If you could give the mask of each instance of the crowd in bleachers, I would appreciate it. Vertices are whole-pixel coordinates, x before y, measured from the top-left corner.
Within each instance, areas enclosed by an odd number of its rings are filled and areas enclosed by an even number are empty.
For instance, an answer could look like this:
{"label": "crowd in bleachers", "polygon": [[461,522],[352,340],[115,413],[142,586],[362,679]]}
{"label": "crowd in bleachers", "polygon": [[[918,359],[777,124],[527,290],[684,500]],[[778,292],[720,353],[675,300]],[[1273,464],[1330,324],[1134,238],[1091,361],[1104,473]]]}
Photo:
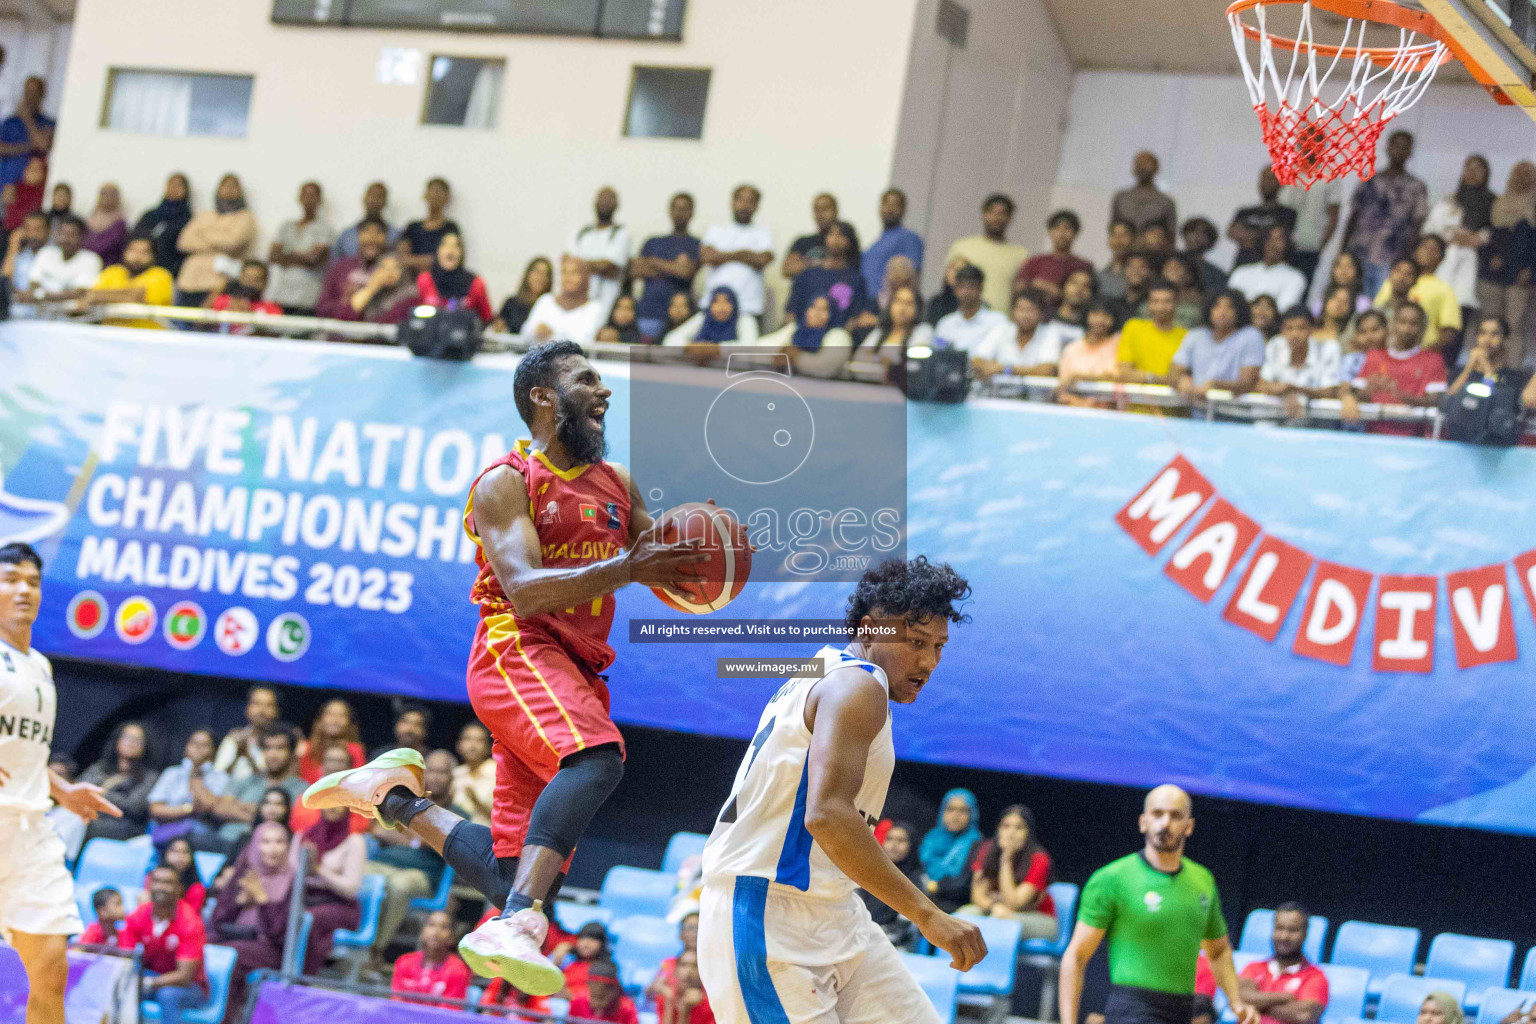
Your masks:
{"label": "crowd in bleachers", "polygon": [[[1487,160],[1469,156],[1456,188],[1432,205],[1426,185],[1409,171],[1413,136],[1397,131],[1387,145],[1387,166],[1355,190],[1345,209],[1342,182],[1285,190],[1267,167],[1259,177],[1257,203],[1235,211],[1224,233],[1237,249],[1230,273],[1209,258],[1220,237],[1216,223],[1200,215],[1179,222],[1177,201],[1157,186],[1157,157],[1141,152],[1132,166],[1136,184],[1116,194],[1109,212],[1108,263],[1097,268],[1074,251],[1082,223],[1077,211],[1059,209],[1046,222],[1049,251],[1036,253],[1010,239],[1015,202],[1001,192],[983,199],[980,231],[948,245],[941,290],[924,297],[920,272],[938,250],[905,225],[906,196],[894,187],[880,197],[878,231],[866,248],[830,193],[814,198],[811,229],[779,254],[771,231],[757,220],[762,191],[745,183],[731,193],[732,220],[693,233],[694,197],[680,192],[668,204],[671,232],[639,241],[619,219],[620,193],[606,185],[595,196],[591,220],[575,227],[562,251],[532,259],[514,290],[476,274],[443,177],[426,182],[422,216],[403,225],[388,222],[389,188],[375,181],[363,192],[361,218],[338,232],[330,224],[320,183],[300,186],[295,216],[274,228],[265,254],[255,248],[261,231],[235,173],[218,180],[210,208],[194,209],[194,186],[183,173],[169,176],[162,200],[132,221],[114,184],[103,184],[87,217],[78,216],[68,184],[45,188],[51,131],[24,131],[26,118],[40,116],[41,81],[32,79],[10,134],[30,140],[0,168],[7,232],[2,273],[14,317],[122,302],[303,315],[384,324],[400,322],[421,306],[468,310],[485,326],[529,338],[671,346],[701,361],[734,344],[773,346],[792,359],[799,374],[834,377],[857,365],[889,367],[911,350],[963,349],[977,378],[1056,377],[1063,403],[1125,407],[1081,385],[1090,382],[1166,384],[1195,406],[1212,396],[1270,395],[1283,401],[1288,419],[1306,422],[1306,402],[1323,397],[1344,403],[1335,421],[1359,423],[1361,401],[1433,408],[1449,393],[1474,395],[1517,416],[1536,404],[1525,356],[1536,357],[1530,297],[1536,286],[1536,164],[1518,163],[1502,195],[1491,190]],[[777,262],[787,293],[775,301],[768,271]],[[1337,235],[1340,254],[1325,271],[1318,262]],[[1372,428],[1411,434],[1423,425],[1372,424]]]}

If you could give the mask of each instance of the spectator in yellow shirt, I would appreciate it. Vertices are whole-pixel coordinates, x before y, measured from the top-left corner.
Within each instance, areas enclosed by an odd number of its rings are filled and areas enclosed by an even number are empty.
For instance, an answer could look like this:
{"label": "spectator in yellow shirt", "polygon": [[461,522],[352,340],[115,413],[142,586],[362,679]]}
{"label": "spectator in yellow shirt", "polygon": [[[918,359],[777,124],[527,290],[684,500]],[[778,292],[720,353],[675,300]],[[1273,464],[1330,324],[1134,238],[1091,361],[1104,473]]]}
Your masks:
{"label": "spectator in yellow shirt", "polygon": [[1405,301],[1416,302],[1424,309],[1427,319],[1423,343],[1427,347],[1438,347],[1453,356],[1458,351],[1462,322],[1461,308],[1455,292],[1449,284],[1434,274],[1444,257],[1445,245],[1438,236],[1426,235],[1417,244],[1413,257],[1402,257],[1394,263],[1388,278],[1375,298],[1374,307],[1380,309],[1395,308]]}
{"label": "spectator in yellow shirt", "polygon": [[[124,252],[122,263],[111,265],[101,272],[94,286],[84,297],[85,304],[134,303],[156,306],[172,306],[175,281],[167,269],[153,265],[154,252],[151,240],[145,236],[137,236],[129,240]],[[109,319],[102,321],[107,324],[155,329],[161,328],[163,324],[151,319]]]}
{"label": "spectator in yellow shirt", "polygon": [[1160,280],[1152,284],[1147,299],[1148,318],[1130,318],[1122,328],[1118,351],[1118,359],[1121,379],[1141,383],[1167,383],[1173,357],[1182,345],[1187,329],[1176,322],[1179,289],[1168,280]]}

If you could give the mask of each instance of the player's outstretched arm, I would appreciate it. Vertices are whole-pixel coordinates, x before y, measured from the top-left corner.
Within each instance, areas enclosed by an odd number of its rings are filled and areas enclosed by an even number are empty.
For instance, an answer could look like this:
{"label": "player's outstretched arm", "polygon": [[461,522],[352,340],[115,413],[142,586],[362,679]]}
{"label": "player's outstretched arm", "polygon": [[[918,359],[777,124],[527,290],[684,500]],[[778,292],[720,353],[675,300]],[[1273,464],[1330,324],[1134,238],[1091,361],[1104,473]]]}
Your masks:
{"label": "player's outstretched arm", "polygon": [[122,812],[105,795],[99,786],[83,782],[71,783],[62,779],[49,768],[48,775],[50,795],[58,805],[76,814],[87,822],[92,822],[101,812],[113,817],[122,817]]}
{"label": "player's outstretched arm", "polygon": [[869,748],[884,726],[888,712],[886,691],[863,669],[840,669],[817,685],[808,702],[806,717],[813,734],[810,752],[805,826],[836,866],[861,887],[913,923],[930,942],[952,955],[954,967],[963,971],[975,966],[986,954],[986,945],[976,926],[945,914],[898,870],[878,844],[854,802],[863,783]]}
{"label": "player's outstretched arm", "polygon": [[685,582],[693,577],[682,569],[704,558],[693,544],[664,545],[652,527],[628,550],[612,558],[575,567],[551,568],[543,567],[538,533],[529,512],[526,483],[522,474],[509,466],[500,466],[483,475],[473,494],[475,527],[484,552],[503,589],[518,615],[536,615],[578,606],[612,592],[632,581],[650,584]]}

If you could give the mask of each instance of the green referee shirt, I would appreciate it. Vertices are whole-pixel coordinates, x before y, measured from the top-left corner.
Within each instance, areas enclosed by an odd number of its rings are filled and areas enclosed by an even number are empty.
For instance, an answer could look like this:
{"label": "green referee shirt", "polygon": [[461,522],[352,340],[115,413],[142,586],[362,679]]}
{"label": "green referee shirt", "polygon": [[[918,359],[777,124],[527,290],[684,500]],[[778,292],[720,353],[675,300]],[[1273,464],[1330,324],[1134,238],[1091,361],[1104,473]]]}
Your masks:
{"label": "green referee shirt", "polygon": [[1077,920],[1106,932],[1112,983],[1183,995],[1194,993],[1196,962],[1202,941],[1225,937],[1227,932],[1214,879],[1209,870],[1185,857],[1178,871],[1170,875],[1151,866],[1140,851],[1110,863],[1093,874],[1082,892]]}

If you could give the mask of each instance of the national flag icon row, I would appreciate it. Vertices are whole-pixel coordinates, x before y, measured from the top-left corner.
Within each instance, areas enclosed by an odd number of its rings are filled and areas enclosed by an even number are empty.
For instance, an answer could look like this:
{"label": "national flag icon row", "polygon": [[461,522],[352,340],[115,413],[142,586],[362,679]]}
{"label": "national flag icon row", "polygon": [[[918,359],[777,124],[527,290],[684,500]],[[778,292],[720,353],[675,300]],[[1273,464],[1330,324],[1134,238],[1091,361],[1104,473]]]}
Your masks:
{"label": "national flag icon row", "polygon": [[[166,643],[177,651],[189,651],[199,646],[210,632],[209,616],[197,602],[183,600],[172,603],[161,620],[156,606],[149,598],[135,594],[123,600],[113,615],[105,598],[97,591],[85,590],[74,595],[66,611],[67,626],[74,636],[87,641],[102,634],[110,621],[119,640],[129,645],[141,645],[153,637],[159,624]],[[262,635],[256,614],[241,605],[225,609],[210,626],[214,645],[228,656],[242,656],[255,648]],[[272,619],[264,633],[268,652],[278,661],[293,662],[306,654],[313,633],[307,619],[295,612],[282,612]]]}

